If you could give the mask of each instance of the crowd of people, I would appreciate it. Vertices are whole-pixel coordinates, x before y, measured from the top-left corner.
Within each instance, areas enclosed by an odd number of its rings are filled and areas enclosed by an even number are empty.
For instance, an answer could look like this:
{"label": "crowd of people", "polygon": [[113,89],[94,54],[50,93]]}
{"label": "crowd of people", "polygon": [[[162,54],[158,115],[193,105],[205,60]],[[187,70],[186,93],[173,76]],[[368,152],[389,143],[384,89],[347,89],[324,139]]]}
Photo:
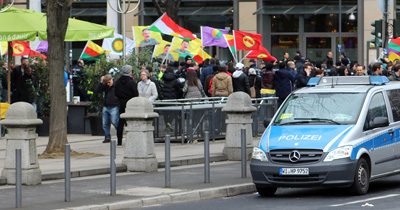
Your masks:
{"label": "crowd of people", "polygon": [[[299,50],[291,60],[289,53],[285,52],[282,59],[270,62],[260,61],[258,67],[256,60],[250,58],[248,67],[241,63],[228,62],[223,64],[216,58],[207,59],[201,64],[195,63],[189,55],[184,58],[185,62],[171,62],[166,65],[160,65],[158,71],[153,71],[153,67],[143,66],[140,72],[140,78],[132,78],[132,66],[126,65],[119,69],[113,68],[112,71],[119,71],[120,77],[114,81],[110,73],[101,77],[97,88],[97,92],[105,93],[105,99],[103,111],[103,128],[105,132],[105,143],[111,141],[110,129],[111,123],[117,130],[118,145],[122,145],[122,134],[125,121],[119,118],[120,113],[124,113],[127,101],[134,97],[140,96],[148,99],[152,102],[157,100],[180,99],[201,99],[207,97],[227,97],[234,92],[243,91],[253,98],[270,97],[278,97],[279,106],[293,90],[307,86],[308,81],[311,77],[332,76],[350,76],[383,75],[388,77],[390,81],[400,80],[400,61],[391,62],[387,59],[382,59],[378,62],[371,63],[368,67],[354,63],[342,52],[340,62],[333,64],[332,52],[327,52],[324,62],[313,64],[309,59],[302,57]],[[28,59],[23,57],[20,64],[12,70],[11,79],[12,102],[23,101],[34,104],[32,88],[35,88],[36,80],[30,68]],[[85,101],[86,92],[79,87],[79,75],[84,74],[84,62],[79,60],[73,70],[74,96],[78,95]],[[3,75],[1,82],[2,92],[2,101],[6,101],[7,81]],[[167,115],[164,120],[167,128],[171,129],[171,120]],[[1,62],[0,69],[6,69],[7,63]],[[1,74],[6,74],[2,70]]]}

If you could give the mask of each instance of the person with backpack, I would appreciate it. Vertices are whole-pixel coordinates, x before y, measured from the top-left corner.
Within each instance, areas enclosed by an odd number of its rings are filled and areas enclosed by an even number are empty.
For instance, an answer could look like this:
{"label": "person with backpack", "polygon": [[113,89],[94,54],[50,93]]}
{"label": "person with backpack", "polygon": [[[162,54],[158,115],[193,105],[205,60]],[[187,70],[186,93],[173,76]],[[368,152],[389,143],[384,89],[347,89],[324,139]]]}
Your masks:
{"label": "person with backpack", "polygon": [[261,92],[260,94],[261,88],[261,78],[257,76],[257,73],[255,69],[254,68],[250,68],[249,71],[249,76],[248,76],[250,88],[250,96],[253,98],[260,98],[261,96]]}

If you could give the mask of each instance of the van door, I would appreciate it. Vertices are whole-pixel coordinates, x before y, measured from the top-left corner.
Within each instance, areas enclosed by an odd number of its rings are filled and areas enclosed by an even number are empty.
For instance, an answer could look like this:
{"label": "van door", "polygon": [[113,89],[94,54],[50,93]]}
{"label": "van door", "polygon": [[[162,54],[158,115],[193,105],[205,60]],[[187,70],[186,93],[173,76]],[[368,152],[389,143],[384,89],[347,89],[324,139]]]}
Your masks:
{"label": "van door", "polygon": [[396,89],[392,90],[387,90],[387,94],[390,104],[390,110],[392,111],[392,115],[394,128],[394,137],[396,142],[395,147],[394,155],[395,157],[394,169],[397,173],[398,172],[400,171],[400,89]]}
{"label": "van door", "polygon": [[369,104],[367,116],[365,120],[364,127],[364,131],[370,140],[372,138],[373,144],[371,151],[370,150],[372,167],[371,176],[382,175],[389,172],[392,172],[394,168],[394,150],[393,146],[395,143],[394,133],[392,129],[389,128],[389,126],[379,126],[377,123],[383,119],[388,119],[387,109],[385,101],[382,92],[374,94]]}

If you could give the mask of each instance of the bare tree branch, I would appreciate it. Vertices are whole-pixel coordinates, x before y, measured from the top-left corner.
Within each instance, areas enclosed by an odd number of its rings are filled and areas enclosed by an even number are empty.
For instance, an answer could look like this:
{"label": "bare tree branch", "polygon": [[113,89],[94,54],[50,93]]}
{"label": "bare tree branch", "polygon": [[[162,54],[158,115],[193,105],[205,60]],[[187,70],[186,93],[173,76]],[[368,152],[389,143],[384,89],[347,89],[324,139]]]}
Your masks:
{"label": "bare tree branch", "polygon": [[160,5],[157,0],[152,0],[152,1],[156,8],[159,15],[160,16],[164,13],[161,8]]}

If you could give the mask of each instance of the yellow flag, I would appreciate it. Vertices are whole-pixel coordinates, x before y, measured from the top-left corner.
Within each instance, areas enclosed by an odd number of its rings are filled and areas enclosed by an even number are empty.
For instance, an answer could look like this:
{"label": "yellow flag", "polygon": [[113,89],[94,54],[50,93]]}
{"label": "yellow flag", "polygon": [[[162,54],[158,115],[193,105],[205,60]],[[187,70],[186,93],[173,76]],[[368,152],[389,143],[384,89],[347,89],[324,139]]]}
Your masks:
{"label": "yellow flag", "polygon": [[395,62],[393,61],[397,59],[400,60],[400,56],[392,52],[391,52],[388,57],[391,62]]}
{"label": "yellow flag", "polygon": [[163,39],[162,38],[161,34],[158,32],[151,31],[147,30],[149,26],[132,26],[133,34],[134,37],[133,38],[135,41],[137,47],[142,47],[147,46],[156,45],[160,44]]}
{"label": "yellow flag", "polygon": [[169,42],[164,40],[163,39],[159,45],[156,45],[153,55],[154,58],[161,58],[162,60],[166,59],[168,61],[175,61],[174,57],[170,54],[169,53],[171,46],[171,42]]}
{"label": "yellow flag", "polygon": [[4,41],[0,42],[0,55],[3,55],[7,52],[8,48],[8,43]]}
{"label": "yellow flag", "polygon": [[175,59],[175,60],[179,60],[180,56],[182,58],[184,58],[189,55],[189,56],[193,58],[194,56],[198,54],[199,50],[201,50],[201,39],[197,39],[190,41],[185,40],[177,37],[176,36],[173,40],[171,48],[170,54],[172,54]]}

